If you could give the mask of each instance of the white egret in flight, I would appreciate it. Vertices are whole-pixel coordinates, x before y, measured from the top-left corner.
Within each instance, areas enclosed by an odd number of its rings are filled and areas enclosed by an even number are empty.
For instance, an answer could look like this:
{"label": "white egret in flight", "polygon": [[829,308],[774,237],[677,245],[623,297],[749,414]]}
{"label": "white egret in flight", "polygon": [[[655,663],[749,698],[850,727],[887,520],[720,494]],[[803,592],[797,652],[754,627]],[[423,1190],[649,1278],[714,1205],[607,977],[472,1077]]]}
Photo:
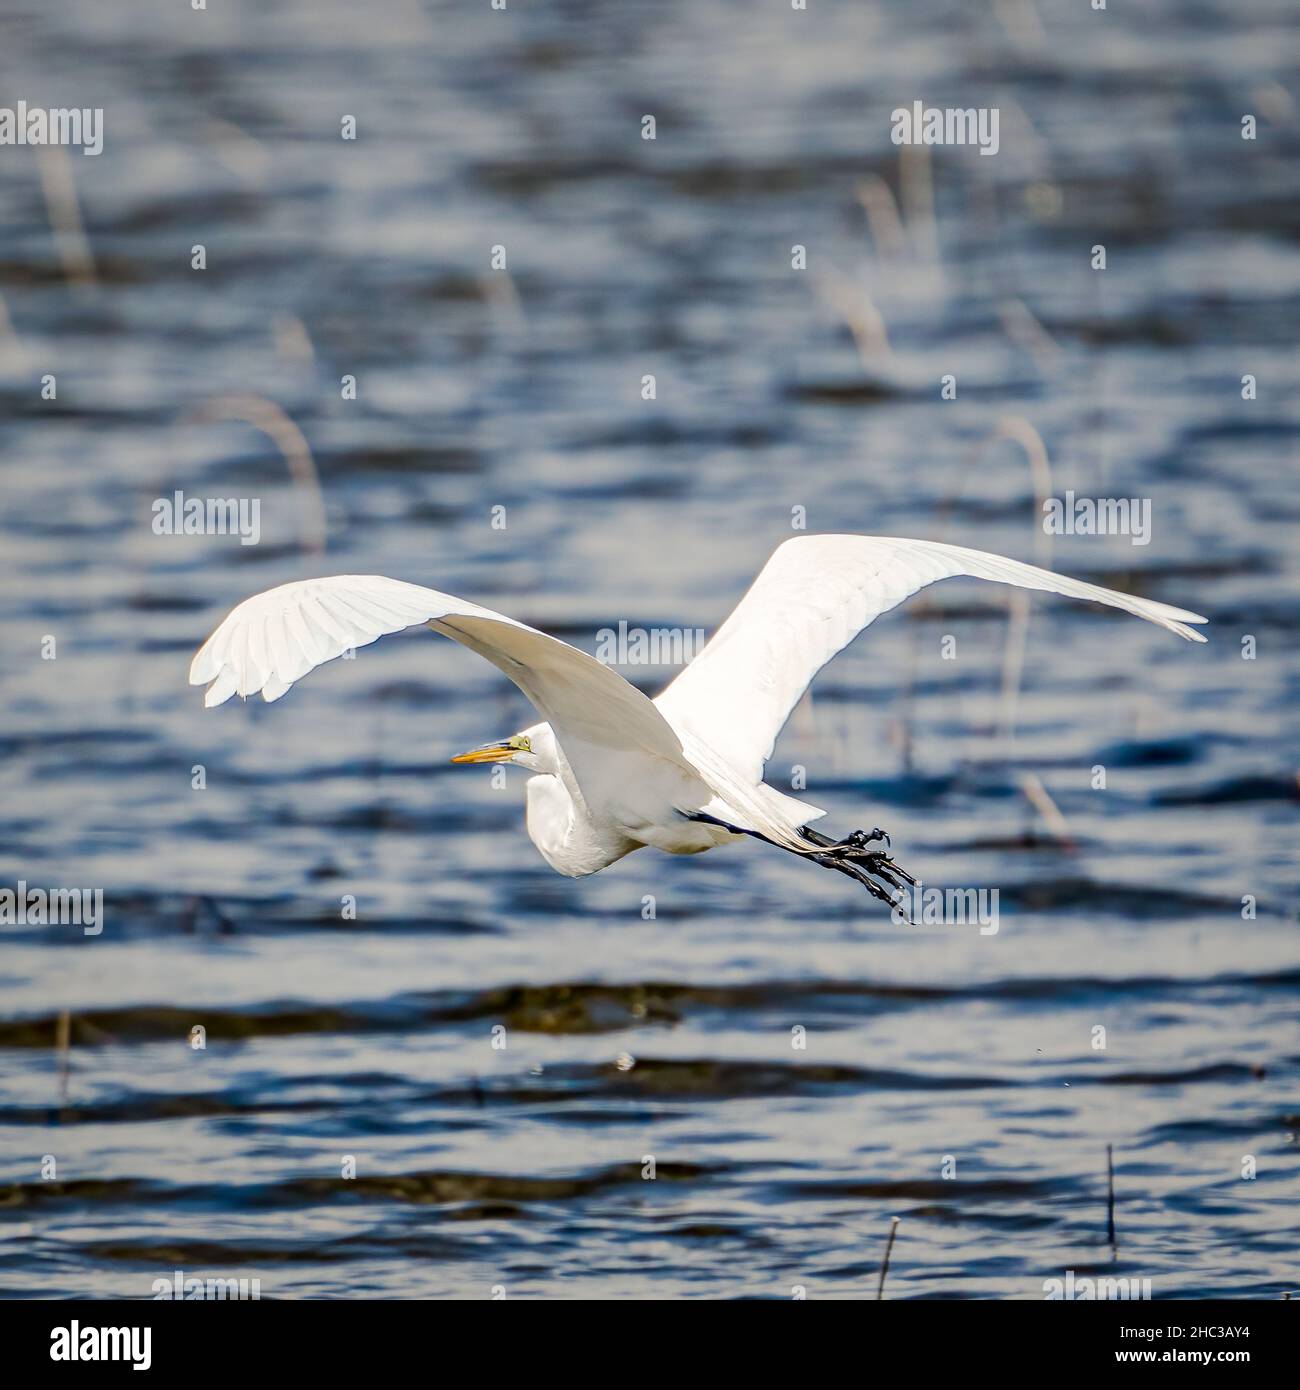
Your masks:
{"label": "white egret in flight", "polygon": [[787,718],[818,671],[877,617],[936,580],[967,576],[1094,601],[1139,616],[1190,640],[1206,640],[1186,624],[1208,620],[1179,608],[1106,589],[978,550],[906,538],[816,534],[788,540],[777,548],[742,600],[697,657],[653,701],[594,656],[503,615],[448,594],[381,576],[334,576],[286,584],[255,596],[235,607],[192,660],[190,684],[208,684],[206,706],[261,692],[265,701],[276,701],[309,670],[388,633],[423,623],[495,663],[532,703],[544,721],[452,759],[454,763],[515,763],[533,774],[526,783],[526,830],[548,864],[562,875],[584,877],[647,845],[674,854],[694,854],[749,835],[848,874],[886,902],[911,877],[872,843],[888,838],[876,830],[835,841],[808,827],[825,812],[764,784],[764,765]]}

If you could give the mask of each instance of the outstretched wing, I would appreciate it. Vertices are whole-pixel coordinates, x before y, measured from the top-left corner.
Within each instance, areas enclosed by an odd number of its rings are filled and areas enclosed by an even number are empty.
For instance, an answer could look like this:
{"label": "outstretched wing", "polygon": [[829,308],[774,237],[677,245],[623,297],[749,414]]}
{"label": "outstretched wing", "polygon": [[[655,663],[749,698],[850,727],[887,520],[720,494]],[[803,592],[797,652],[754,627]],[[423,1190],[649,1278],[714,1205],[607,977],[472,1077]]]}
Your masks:
{"label": "outstretched wing", "polygon": [[684,751],[681,739],[652,702],[616,672],[577,648],[499,613],[437,591],[380,576],[335,576],[283,585],[240,603],[211,635],[191,663],[190,684],[210,683],[204,699],[208,707],[260,692],[267,701],[277,700],[309,670],[388,633],[424,623],[488,659],[513,681],[552,728],[580,785],[601,795],[612,778],[638,775],[627,756],[638,753],[667,761],[686,774],[679,787],[694,809],[705,809],[729,822],[753,829],[790,848],[806,849],[808,844],[792,831],[792,824],[817,814],[814,808],[799,807],[765,788],[741,782],[704,747]]}
{"label": "outstretched wing", "polygon": [[690,733],[725,757],[738,771],[757,780],[790,713],[818,671],[875,619],[923,587],[944,578],[967,576],[1094,601],[1124,610],[1196,642],[1206,639],[1185,624],[1208,621],[1195,613],[1107,589],[986,552],[941,543],[899,538],[840,535],[795,537],[778,547],[741,601],[703,650],[654,702],[677,730]]}
{"label": "outstretched wing", "polygon": [[250,598],[233,609],[195,656],[189,675],[191,685],[210,683],[204,705],[217,706],[236,694],[245,697],[260,692],[266,701],[279,700],[307,671],[384,635],[424,623],[485,657],[506,674],[552,726],[574,765],[577,744],[626,750],[630,747],[682,764],[681,742],[650,700],[610,668],[568,644],[503,615],[444,593],[380,576],[331,576],[287,584]]}

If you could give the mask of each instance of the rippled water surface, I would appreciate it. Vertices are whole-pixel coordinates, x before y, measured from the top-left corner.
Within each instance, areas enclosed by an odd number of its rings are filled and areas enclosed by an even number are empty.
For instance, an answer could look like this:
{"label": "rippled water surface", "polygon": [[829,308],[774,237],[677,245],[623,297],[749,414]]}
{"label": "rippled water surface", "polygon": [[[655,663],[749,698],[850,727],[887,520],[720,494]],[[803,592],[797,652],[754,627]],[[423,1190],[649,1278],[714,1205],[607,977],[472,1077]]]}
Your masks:
{"label": "rippled water surface", "polygon": [[[1275,1297],[1297,1286],[1300,953],[1297,949],[1296,319],[1300,313],[1300,42],[1287,0],[1073,4],[655,4],[241,3],[208,7],[8,1],[0,21],[0,102],[104,107],[102,156],[0,147],[1,883],[103,888],[105,930],[0,925],[0,1289],[10,1296],[142,1296],[170,1273],[259,1277],[263,1297],[559,1296],[872,1297],[891,1217],[901,1218],[885,1296],[1036,1298],[1067,1269],[1151,1279],[1156,1297]],[[1196,647],[1114,612],[1033,597],[1019,679],[1006,592],[972,582],[940,585],[885,618],[828,669],[781,739],[768,778],[830,809],[833,827],[885,826],[900,861],[930,884],[997,888],[998,929],[901,925],[844,879],[752,842],[690,860],[642,852],[583,882],[553,876],[522,831],[522,774],[448,766],[452,753],[534,722],[521,696],[477,656],[417,630],[318,671],[282,702],[206,710],[185,681],[190,654],[235,600],[296,576],[376,571],[466,595],[593,650],[604,626],[714,627],[800,516],[810,529],[915,535],[986,547],[1208,614],[1210,643]],[[1055,494],[1151,499],[1151,541],[1042,534],[1029,457],[1041,439]],[[917,101],[1000,109],[1001,148],[898,152],[888,113]],[[261,541],[154,535],[152,502],[173,494],[260,498]],[[293,476],[305,447],[321,480],[326,553],[313,554],[313,489]],[[1106,1243],[1106,1145],[1114,1148],[1118,1251]],[[632,665],[623,673],[651,693],[673,673]]]}

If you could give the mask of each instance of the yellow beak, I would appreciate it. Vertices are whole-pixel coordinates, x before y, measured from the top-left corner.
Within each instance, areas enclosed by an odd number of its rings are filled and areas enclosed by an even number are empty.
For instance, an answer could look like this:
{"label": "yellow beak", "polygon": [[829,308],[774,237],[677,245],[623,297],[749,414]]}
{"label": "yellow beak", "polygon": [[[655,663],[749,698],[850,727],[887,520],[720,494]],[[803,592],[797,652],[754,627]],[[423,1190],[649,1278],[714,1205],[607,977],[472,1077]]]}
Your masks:
{"label": "yellow beak", "polygon": [[456,764],[473,764],[502,762],[510,760],[517,750],[511,742],[494,742],[452,757],[450,761]]}

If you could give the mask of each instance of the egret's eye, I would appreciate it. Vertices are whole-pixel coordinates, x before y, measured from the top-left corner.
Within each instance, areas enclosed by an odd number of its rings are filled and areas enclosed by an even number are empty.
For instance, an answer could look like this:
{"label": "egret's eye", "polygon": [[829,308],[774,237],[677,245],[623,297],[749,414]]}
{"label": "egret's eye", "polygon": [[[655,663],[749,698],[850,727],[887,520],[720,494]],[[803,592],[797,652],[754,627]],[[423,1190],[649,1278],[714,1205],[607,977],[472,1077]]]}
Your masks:
{"label": "egret's eye", "polygon": [[531,742],[529,738],[525,736],[518,736],[514,741],[517,750],[531,753]]}

